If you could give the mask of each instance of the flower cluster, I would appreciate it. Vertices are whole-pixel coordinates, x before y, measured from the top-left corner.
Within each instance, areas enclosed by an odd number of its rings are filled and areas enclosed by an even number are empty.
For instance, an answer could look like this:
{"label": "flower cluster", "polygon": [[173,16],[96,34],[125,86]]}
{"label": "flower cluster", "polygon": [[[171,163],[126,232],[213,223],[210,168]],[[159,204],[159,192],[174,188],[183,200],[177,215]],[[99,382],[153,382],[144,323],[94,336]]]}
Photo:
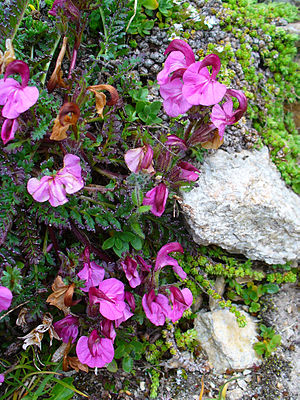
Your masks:
{"label": "flower cluster", "polygon": [[[208,107],[212,105],[210,131],[217,129],[220,137],[222,139],[226,125],[230,125],[236,123],[242,116],[246,110],[247,106],[247,101],[245,95],[240,91],[228,88],[217,80],[217,76],[220,70],[221,64],[219,57],[215,54],[211,54],[205,57],[202,61],[196,62],[194,54],[190,46],[185,41],[178,39],[174,39],[166,49],[165,54],[169,54],[166,60],[163,70],[159,73],[157,77],[160,88],[160,93],[164,100],[163,104],[166,112],[169,116],[174,117],[187,112],[194,106]],[[238,100],[239,104],[238,108],[234,111],[232,97],[234,97]],[[212,68],[210,73],[208,67]],[[206,129],[206,136],[208,133],[208,129]]]}
{"label": "flower cluster", "polygon": [[[35,104],[39,96],[39,92],[37,88],[33,86],[28,86],[29,76],[29,68],[27,64],[20,60],[14,60],[7,65],[3,80],[0,78],[0,105],[3,105],[2,111],[2,115],[5,119],[1,131],[1,137],[5,145],[9,141],[14,139],[15,132],[17,131],[19,125],[17,119],[22,114]],[[22,82],[21,84],[13,78],[8,78],[8,76],[14,74],[20,74]]]}

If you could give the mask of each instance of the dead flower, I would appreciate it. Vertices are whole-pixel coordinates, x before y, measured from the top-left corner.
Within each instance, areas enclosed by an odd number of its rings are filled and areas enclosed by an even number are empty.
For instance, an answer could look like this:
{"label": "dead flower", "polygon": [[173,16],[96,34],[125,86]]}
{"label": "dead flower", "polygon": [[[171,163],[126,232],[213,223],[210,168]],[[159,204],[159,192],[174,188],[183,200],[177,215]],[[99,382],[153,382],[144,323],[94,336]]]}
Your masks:
{"label": "dead flower", "polygon": [[78,301],[73,301],[72,299],[74,291],[75,284],[73,283],[69,285],[65,285],[61,277],[62,276],[57,276],[52,285],[53,294],[49,295],[46,301],[47,302],[63,311],[65,315],[70,314],[70,306],[78,303]]}
{"label": "dead flower", "polygon": [[45,332],[49,331],[50,341],[50,347],[52,344],[53,338],[60,340],[52,325],[53,318],[51,314],[50,313],[46,313],[43,318],[42,323],[35,328],[29,333],[25,336],[20,338],[25,340],[23,346],[22,346],[25,351],[29,345],[34,345],[38,346],[41,351],[41,342],[43,338]]}
{"label": "dead flower", "polygon": [[[117,91],[113,86],[109,85],[102,84],[100,85],[96,85],[87,87],[87,91],[88,90],[95,94],[96,100],[96,109],[98,114],[103,118],[103,110],[106,104],[110,106],[116,104],[119,98],[118,92]],[[108,91],[111,97],[109,101],[106,101],[106,95],[101,91],[105,91],[104,90]]]}
{"label": "dead flower", "polygon": [[68,38],[64,36],[62,47],[59,54],[57,59],[55,68],[51,76],[47,85],[48,93],[52,93],[54,89],[58,86],[63,88],[67,88],[68,87],[64,81],[63,78],[63,74],[61,70],[61,67],[64,56],[66,51]]}
{"label": "dead flower", "polygon": [[16,59],[12,43],[11,39],[6,39],[6,44],[5,42],[6,48],[6,52],[5,50],[4,55],[0,50],[0,73],[3,74],[4,74],[6,67],[8,64]]}
{"label": "dead flower", "polygon": [[52,140],[58,141],[63,140],[67,138],[67,134],[66,133],[70,126],[75,126],[80,115],[80,110],[77,104],[70,102],[66,102],[60,109],[58,116],[54,121],[54,124],[50,138]]}

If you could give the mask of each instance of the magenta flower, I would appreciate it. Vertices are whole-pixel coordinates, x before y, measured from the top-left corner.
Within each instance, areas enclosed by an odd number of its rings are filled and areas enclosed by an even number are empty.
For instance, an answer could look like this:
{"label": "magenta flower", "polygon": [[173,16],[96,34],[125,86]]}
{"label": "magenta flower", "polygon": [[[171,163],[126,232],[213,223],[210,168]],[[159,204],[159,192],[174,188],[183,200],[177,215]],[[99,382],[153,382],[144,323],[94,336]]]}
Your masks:
{"label": "magenta flower", "polygon": [[89,337],[84,336],[80,337],[77,343],[76,348],[76,353],[79,360],[82,364],[85,364],[92,368],[96,367],[100,368],[104,366],[112,361],[114,356],[114,352],[113,341],[107,338],[100,338],[97,332],[97,330],[93,330]]}
{"label": "magenta flower", "polygon": [[170,297],[172,304],[172,310],[170,314],[169,313],[169,318],[174,322],[175,322],[181,318],[183,314],[183,312],[191,306],[193,301],[193,297],[191,291],[187,288],[185,288],[181,290],[174,286],[173,285],[170,289]]}
{"label": "magenta flower", "polygon": [[129,305],[133,312],[134,312],[136,307],[135,302],[134,295],[131,293],[126,291],[125,294],[125,299]]}
{"label": "magenta flower", "polygon": [[[39,92],[37,88],[27,86],[29,79],[29,69],[27,64],[19,60],[15,60],[8,64],[5,74],[3,79],[0,79],[0,105],[4,105],[2,110],[2,114],[5,118],[14,119],[34,105],[39,97]],[[12,74],[19,74],[22,80],[22,84],[12,78],[6,78]]]}
{"label": "magenta flower", "polygon": [[0,312],[9,308],[11,304],[13,296],[11,290],[3,286],[0,286]]}
{"label": "magenta flower", "polygon": [[178,252],[183,253],[183,249],[181,245],[177,242],[172,242],[165,245],[161,248],[157,254],[154,271],[156,271],[160,270],[165,266],[169,265],[173,266],[173,271],[178,274],[181,279],[186,279],[187,275],[179,265],[176,259],[172,258],[168,254],[172,252]]}
{"label": "magenta flower", "polygon": [[151,265],[146,263],[146,262],[142,257],[138,255],[137,257],[138,261],[141,266],[141,270],[143,271],[150,272],[150,271],[152,268],[152,266]]}
{"label": "magenta flower", "polygon": [[167,146],[173,147],[177,147],[182,150],[186,151],[188,147],[186,143],[183,139],[180,138],[175,135],[169,135],[168,137],[167,135],[167,140],[164,144]]}
{"label": "magenta flower", "polygon": [[122,322],[124,322],[132,316],[133,314],[130,309],[129,305],[125,303],[125,309],[124,309],[122,317],[119,318],[114,321],[115,323],[115,327],[118,328]]}
{"label": "magenta flower", "polygon": [[142,299],[142,305],[144,310],[147,317],[154,325],[159,326],[164,324],[166,319],[172,311],[167,297],[161,294],[155,295],[153,288],[149,293],[144,295]]}
{"label": "magenta flower", "polygon": [[160,217],[163,213],[164,212],[167,199],[168,195],[168,189],[164,183],[160,183],[160,184],[146,193],[143,201],[143,205],[148,205],[152,206],[150,211],[156,216]]}
{"label": "magenta flower", "polygon": [[127,256],[124,261],[121,262],[121,265],[128,281],[130,286],[133,288],[137,287],[141,284],[141,280],[139,274],[137,270],[137,262],[133,259],[128,256]]}
{"label": "magenta flower", "polygon": [[[194,105],[203,105],[208,106],[216,104],[221,101],[225,94],[227,89],[225,85],[216,81],[216,76],[220,69],[221,64],[218,56],[214,54],[210,54],[204,58],[201,62],[197,62],[190,65],[185,72],[183,76],[183,86],[182,91],[184,96],[188,102]],[[211,65],[212,71],[211,75],[206,67]]]}
{"label": "magenta flower", "polygon": [[89,297],[91,305],[99,303],[99,310],[102,315],[106,318],[110,320],[115,320],[122,317],[125,308],[124,295],[124,284],[119,280],[114,278],[110,278],[100,282],[98,289],[92,286],[89,290]]}
{"label": "magenta flower", "polygon": [[91,287],[96,287],[104,278],[105,272],[104,268],[100,266],[93,261],[90,261],[90,255],[88,247],[86,247],[84,251],[84,267],[77,275],[81,280],[85,280],[85,287],[80,289],[84,292],[88,292]]}
{"label": "magenta flower", "polygon": [[6,145],[6,143],[14,139],[15,132],[16,132],[19,126],[19,125],[16,119],[5,119],[5,120],[2,126],[1,133],[1,138],[3,141],[4,145]]}
{"label": "magenta flower", "polygon": [[37,202],[44,202],[48,200],[53,207],[65,204],[68,200],[65,194],[72,194],[82,189],[84,185],[84,182],[81,176],[80,158],[71,154],[67,154],[64,158],[64,167],[52,176],[43,176],[40,181],[36,178],[31,178],[27,184],[27,190]]}
{"label": "magenta flower", "polygon": [[71,315],[68,315],[64,318],[54,323],[53,326],[55,330],[64,343],[68,343],[69,339],[72,338],[72,343],[74,343],[78,335],[78,318]]}
{"label": "magenta flower", "polygon": [[163,85],[169,82],[169,77],[173,72],[173,77],[181,77],[189,65],[195,62],[195,57],[192,48],[184,41],[179,39],[175,39],[170,43],[165,52],[165,55],[170,53],[166,60],[163,70],[158,74],[157,78],[159,85]]}
{"label": "magenta flower", "polygon": [[160,87],[160,93],[163,99],[164,99],[163,104],[164,109],[167,114],[171,117],[177,117],[178,115],[186,113],[193,105],[187,101],[183,94],[182,90],[183,86],[183,82],[179,78],[175,78],[170,80]]}
{"label": "magenta flower", "polygon": [[101,333],[107,338],[113,341],[113,343],[116,337],[116,334],[112,321],[107,319],[105,319],[101,321],[100,326]]}
{"label": "magenta flower", "polygon": [[71,0],[55,0],[49,12],[49,14],[53,16],[57,16],[59,12],[59,10],[63,10],[66,16],[72,20],[73,22],[77,22],[80,16],[80,14],[79,9],[75,6]]}
{"label": "magenta flower", "polygon": [[127,166],[130,171],[135,173],[142,172],[150,174],[154,173],[155,171],[153,167],[153,151],[150,145],[145,145],[145,146],[133,149],[127,151],[124,156],[125,162]]}
{"label": "magenta flower", "polygon": [[170,176],[173,182],[177,182],[184,181],[193,182],[197,180],[198,180],[200,171],[195,167],[191,164],[183,161],[181,161],[174,167],[170,174]]}
{"label": "magenta flower", "polygon": [[[221,105],[217,104],[212,108],[211,120],[214,126],[218,129],[219,135],[222,140],[224,133],[226,125],[231,125],[237,122],[243,115],[247,108],[247,100],[243,92],[236,90],[232,89],[228,89],[226,93],[226,97],[229,97],[225,103]],[[239,105],[236,111],[233,110],[233,104],[232,99],[228,96],[230,95],[237,98],[239,102]]]}
{"label": "magenta flower", "polygon": [[0,374],[0,385],[4,382],[5,378],[3,374]]}

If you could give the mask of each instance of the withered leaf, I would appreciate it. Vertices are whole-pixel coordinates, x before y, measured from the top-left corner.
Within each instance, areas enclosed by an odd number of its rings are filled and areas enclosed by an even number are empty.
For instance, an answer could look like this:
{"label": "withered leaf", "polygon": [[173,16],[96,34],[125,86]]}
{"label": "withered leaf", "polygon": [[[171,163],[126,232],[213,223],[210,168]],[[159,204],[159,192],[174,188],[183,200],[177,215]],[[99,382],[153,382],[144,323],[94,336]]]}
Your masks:
{"label": "withered leaf", "polygon": [[[85,372],[89,372],[89,369],[87,365],[80,362],[77,357],[73,357],[67,356],[63,364],[63,370],[66,371],[69,369],[73,369],[77,372],[79,372],[79,370],[81,370]],[[65,369],[66,368],[68,369]]]}
{"label": "withered leaf", "polygon": [[77,122],[80,115],[80,111],[78,106],[74,103],[70,102],[66,102],[60,109],[58,116],[54,121],[54,124],[50,138],[52,140],[58,141],[63,140],[67,138],[67,133],[66,133],[70,126],[74,126]]}
{"label": "withered leaf", "polygon": [[221,139],[219,135],[217,129],[215,133],[214,134],[214,139],[213,137],[212,141],[208,141],[203,143],[201,143],[201,146],[206,149],[217,149],[223,144],[224,140],[223,138]]}
{"label": "withered leaf", "polygon": [[[87,87],[87,89],[93,93],[95,95],[96,99],[96,109],[98,114],[103,118],[103,110],[105,106],[106,105],[111,106],[117,103],[119,96],[117,91],[113,86],[109,85],[102,84],[100,85],[96,85]],[[110,100],[108,102],[106,95],[101,91],[105,91],[105,90],[109,92],[110,96]]]}
{"label": "withered leaf", "polygon": [[75,304],[78,302],[73,302],[72,299],[74,291],[75,285],[73,282],[71,285],[65,285],[61,277],[62,276],[57,276],[52,286],[53,294],[49,295],[46,301],[47,302],[55,306],[64,312],[65,316],[66,315],[70,314],[70,306]]}

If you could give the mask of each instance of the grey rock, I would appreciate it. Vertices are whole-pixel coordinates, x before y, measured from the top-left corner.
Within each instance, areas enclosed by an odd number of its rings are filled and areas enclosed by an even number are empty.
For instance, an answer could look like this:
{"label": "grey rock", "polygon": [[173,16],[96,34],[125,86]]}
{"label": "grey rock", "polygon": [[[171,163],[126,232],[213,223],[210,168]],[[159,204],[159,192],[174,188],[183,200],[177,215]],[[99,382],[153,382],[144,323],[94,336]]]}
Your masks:
{"label": "grey rock", "polygon": [[268,148],[264,147],[261,151],[245,151],[229,154],[222,150],[218,150],[215,154],[209,156],[201,167],[201,173],[196,187],[188,193],[183,193],[183,209],[194,240],[199,244],[204,245],[216,244],[230,252],[243,254],[251,259],[264,261],[270,264],[281,264],[300,258],[300,199],[291,189],[287,188],[278,171],[269,158]]}
{"label": "grey rock", "polygon": [[197,340],[207,354],[209,362],[217,373],[224,373],[227,369],[242,370],[246,368],[250,368],[255,364],[257,365],[261,363],[261,359],[256,354],[253,348],[253,344],[257,341],[257,327],[252,317],[243,312],[246,317],[247,323],[246,327],[240,328],[237,323],[236,318],[230,311],[221,309],[210,312],[198,314],[195,320],[195,328],[197,332]]}

